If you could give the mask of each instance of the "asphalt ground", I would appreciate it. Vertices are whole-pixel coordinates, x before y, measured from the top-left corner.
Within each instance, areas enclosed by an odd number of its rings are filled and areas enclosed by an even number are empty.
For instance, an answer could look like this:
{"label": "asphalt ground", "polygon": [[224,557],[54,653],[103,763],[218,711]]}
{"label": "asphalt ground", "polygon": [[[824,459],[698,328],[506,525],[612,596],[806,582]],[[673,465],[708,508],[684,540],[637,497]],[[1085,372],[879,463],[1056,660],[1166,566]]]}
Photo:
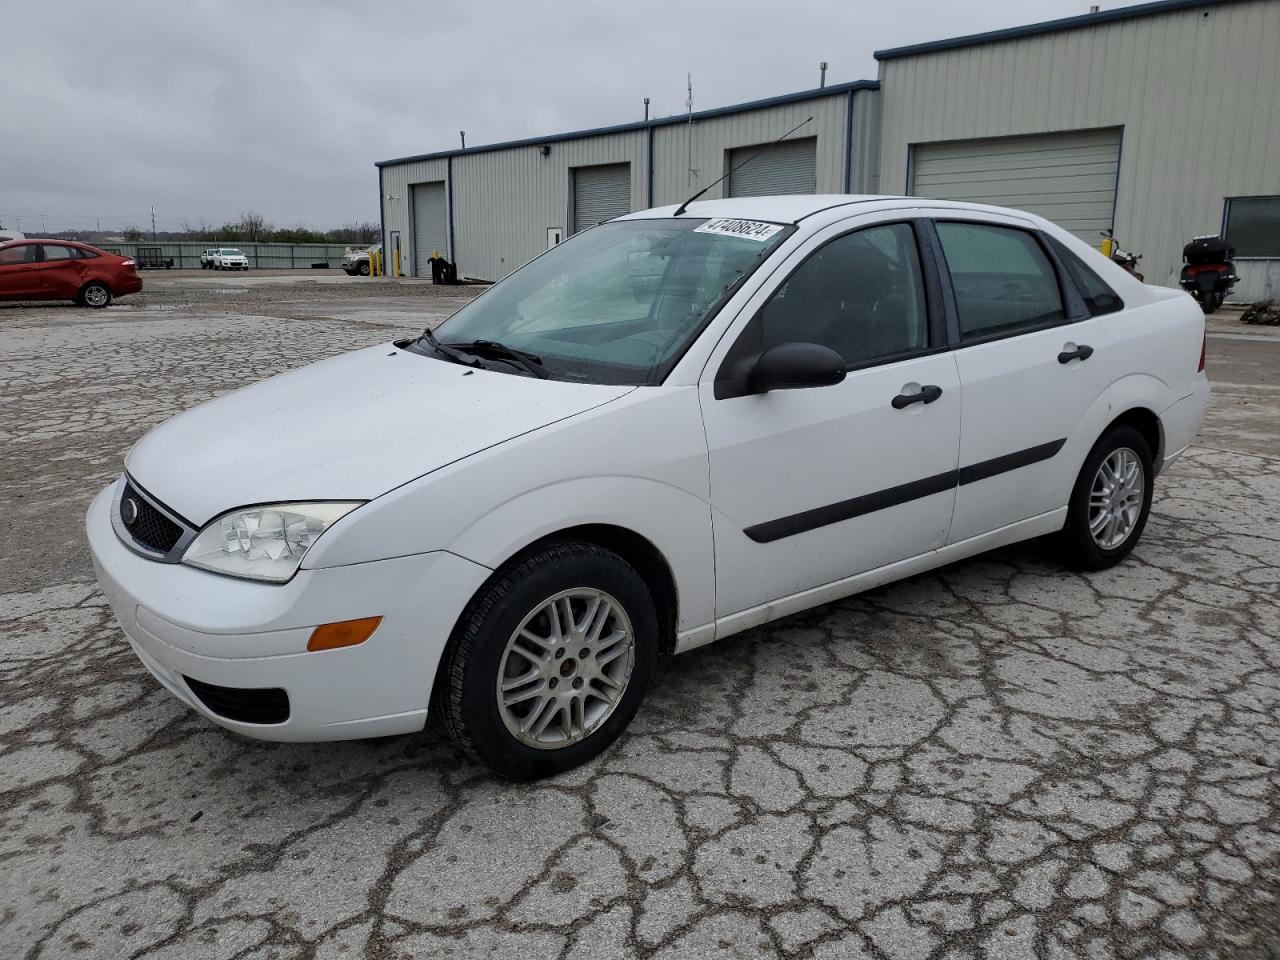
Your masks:
{"label": "asphalt ground", "polygon": [[433,721],[422,735],[340,744],[263,744],[215,728],[171,699],[133,657],[94,584],[81,524],[89,499],[120,472],[123,452],[151,426],[190,405],[313,359],[415,332],[475,291],[318,272],[287,276],[177,272],[146,275],[147,291],[102,312],[57,305],[0,305],[0,957],[19,958],[808,957],[1280,957],[1280,330],[1243,327],[1230,311],[1212,321],[1208,365],[1217,395],[1198,443],[1160,479],[1145,539],[1120,568],[1086,576],[1064,570],[1044,543],[1022,544],[757,629],[672,660],[627,735],[598,761],[532,786],[503,783],[459,756]]}

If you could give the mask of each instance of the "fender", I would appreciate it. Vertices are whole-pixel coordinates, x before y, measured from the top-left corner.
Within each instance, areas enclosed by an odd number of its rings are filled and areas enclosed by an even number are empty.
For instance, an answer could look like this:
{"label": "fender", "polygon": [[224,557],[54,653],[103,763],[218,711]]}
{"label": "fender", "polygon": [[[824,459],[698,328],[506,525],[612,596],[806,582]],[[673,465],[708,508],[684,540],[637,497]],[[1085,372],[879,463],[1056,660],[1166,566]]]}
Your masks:
{"label": "fender", "polygon": [[494,570],[537,539],[580,525],[601,524],[624,528],[648,540],[666,559],[678,593],[678,631],[710,624],[714,608],[714,564],[707,452],[697,394],[693,388],[643,388],[604,405],[482,450],[390,491],[352,512],[321,537],[304,560],[304,569],[337,566],[443,550]]}
{"label": "fender", "polygon": [[445,549],[494,570],[535,541],[574,527],[596,524],[625,528],[649,541],[666,560],[674,579],[677,595],[677,631],[684,632],[712,621],[714,612],[714,561],[709,504],[678,487],[645,478],[621,476],[599,476],[571,480],[524,493],[487,512],[459,534]]}

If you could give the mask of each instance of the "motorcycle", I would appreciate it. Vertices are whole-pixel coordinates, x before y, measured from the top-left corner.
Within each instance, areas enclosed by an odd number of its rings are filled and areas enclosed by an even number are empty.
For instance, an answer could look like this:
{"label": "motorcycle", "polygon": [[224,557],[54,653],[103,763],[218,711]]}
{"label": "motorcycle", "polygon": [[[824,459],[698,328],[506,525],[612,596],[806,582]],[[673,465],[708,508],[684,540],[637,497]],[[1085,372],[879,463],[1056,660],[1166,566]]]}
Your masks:
{"label": "motorcycle", "polygon": [[1183,265],[1180,278],[1180,286],[1194,297],[1200,304],[1205,315],[1212,314],[1224,301],[1238,279],[1233,262],[1234,250],[1220,235],[1206,235],[1196,237],[1183,248]]}
{"label": "motorcycle", "polygon": [[1100,248],[1102,253],[1130,273],[1140,281],[1144,281],[1144,275],[1137,270],[1137,265],[1141,255],[1131,253],[1120,248],[1113,235],[1111,230],[1104,230],[1100,235],[1104,238]]}

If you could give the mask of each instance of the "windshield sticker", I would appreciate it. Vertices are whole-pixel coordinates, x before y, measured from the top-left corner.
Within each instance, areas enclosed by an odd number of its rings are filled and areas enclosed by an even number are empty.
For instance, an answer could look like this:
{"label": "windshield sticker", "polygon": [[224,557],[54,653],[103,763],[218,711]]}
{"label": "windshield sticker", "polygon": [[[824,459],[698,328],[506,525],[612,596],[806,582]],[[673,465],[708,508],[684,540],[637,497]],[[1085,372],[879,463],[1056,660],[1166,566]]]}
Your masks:
{"label": "windshield sticker", "polygon": [[694,229],[695,232],[732,236],[764,243],[783,228],[779,225],[765,222],[737,219],[718,218],[710,220]]}

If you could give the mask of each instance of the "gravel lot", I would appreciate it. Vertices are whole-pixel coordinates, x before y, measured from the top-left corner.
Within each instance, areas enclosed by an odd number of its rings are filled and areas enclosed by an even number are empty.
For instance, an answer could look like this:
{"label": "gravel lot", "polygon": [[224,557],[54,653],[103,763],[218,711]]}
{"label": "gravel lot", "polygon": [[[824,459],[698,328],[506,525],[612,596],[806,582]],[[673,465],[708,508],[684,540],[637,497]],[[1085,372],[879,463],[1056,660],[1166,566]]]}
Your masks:
{"label": "gravel lot", "polygon": [[423,735],[347,744],[275,745],[244,740],[209,725],[165,695],[129,651],[93,583],[81,522],[90,497],[119,473],[123,452],[148,428],[182,408],[312,359],[397,337],[455,309],[472,290],[401,281],[352,280],[337,272],[221,274],[147,274],[147,291],[106,311],[0,304],[0,707],[0,952],[6,957],[178,958],[623,957],[1280,957],[1280,333],[1215,319],[1208,358],[1218,393],[1200,444],[1160,481],[1145,541],[1122,567],[1089,577],[1065,572],[1039,544],[1011,548],[752,631],[673,660],[622,743],[589,767],[538,785],[512,786],[461,760],[433,721]]}

